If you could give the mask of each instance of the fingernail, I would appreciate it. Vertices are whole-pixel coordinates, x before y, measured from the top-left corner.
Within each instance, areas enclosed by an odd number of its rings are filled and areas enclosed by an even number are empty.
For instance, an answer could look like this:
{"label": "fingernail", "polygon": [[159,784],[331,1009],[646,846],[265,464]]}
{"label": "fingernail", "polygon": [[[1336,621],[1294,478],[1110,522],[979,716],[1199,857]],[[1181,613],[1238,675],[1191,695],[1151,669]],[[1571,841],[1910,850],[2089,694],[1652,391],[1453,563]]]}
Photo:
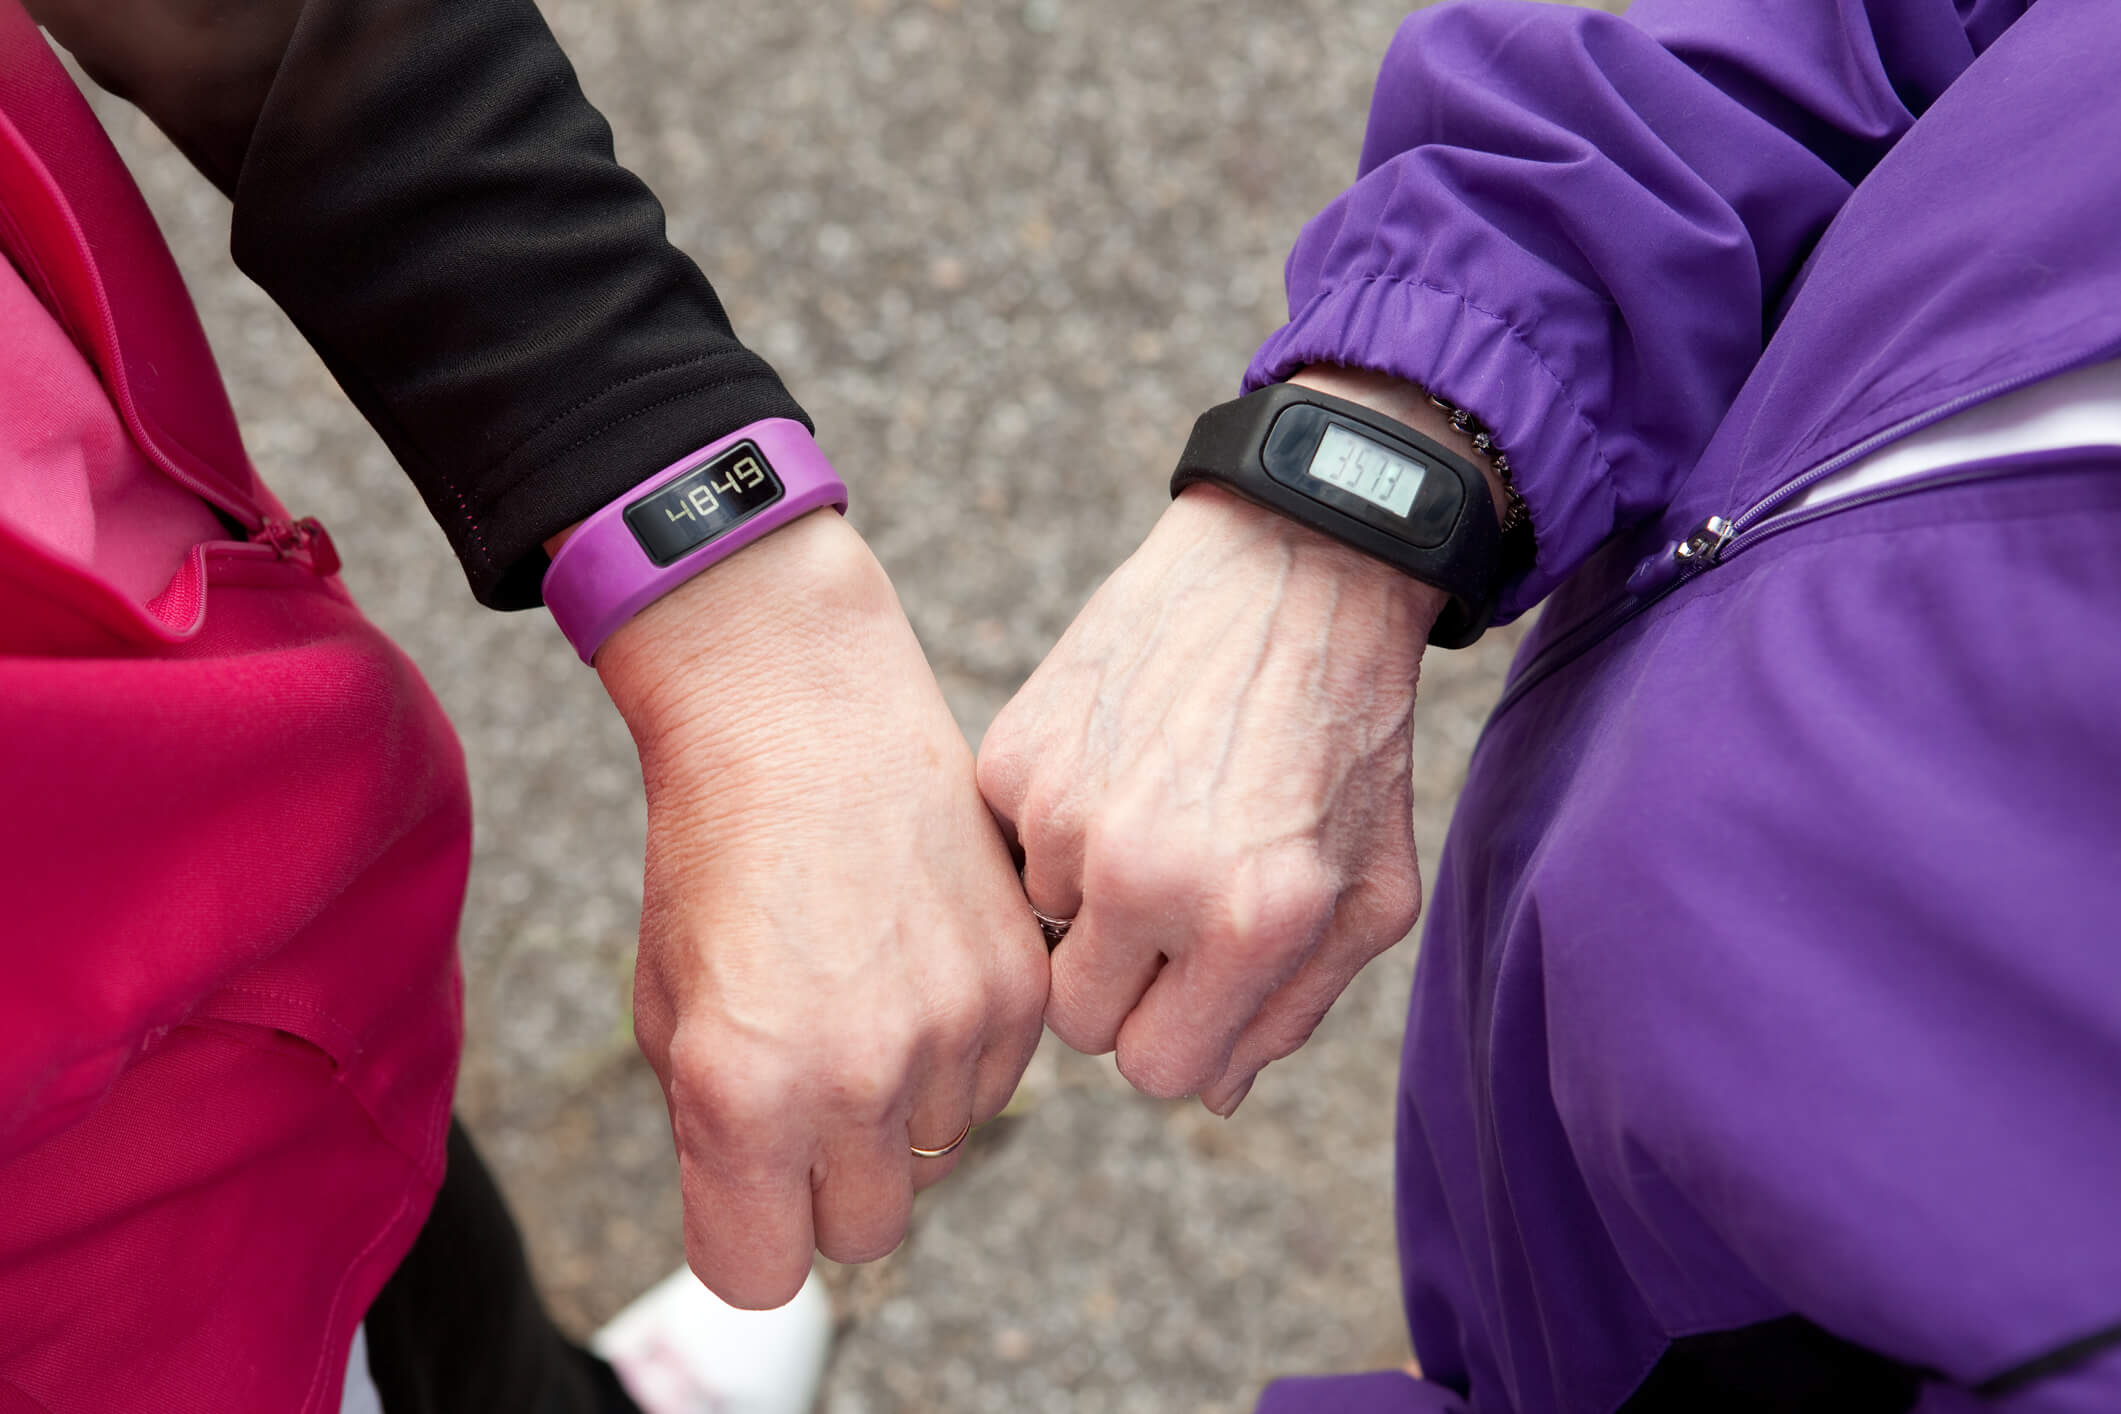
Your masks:
{"label": "fingernail", "polygon": [[1222,1118],[1229,1119],[1249,1093],[1256,1080],[1256,1074],[1248,1079],[1222,1106],[1211,1106],[1212,1111]]}

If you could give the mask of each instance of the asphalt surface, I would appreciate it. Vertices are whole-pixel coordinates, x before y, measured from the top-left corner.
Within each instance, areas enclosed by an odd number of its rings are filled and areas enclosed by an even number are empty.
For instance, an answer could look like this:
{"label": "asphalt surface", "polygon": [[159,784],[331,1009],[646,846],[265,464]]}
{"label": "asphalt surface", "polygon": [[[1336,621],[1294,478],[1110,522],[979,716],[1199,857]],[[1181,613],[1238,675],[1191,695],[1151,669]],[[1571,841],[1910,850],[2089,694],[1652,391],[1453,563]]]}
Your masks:
{"label": "asphalt surface", "polygon": [[[545,8],[617,131],[619,152],[666,200],[674,238],[715,278],[740,332],[783,370],[854,489],[856,521],[890,570],[962,725],[972,740],[1165,503],[1164,481],[1197,411],[1232,394],[1248,354],[1281,318],[1280,262],[1302,223],[1351,179],[1375,68],[1406,6],[1393,0],[715,0],[552,0]],[[831,1273],[843,1327],[821,1408],[831,1412],[1243,1410],[1269,1375],[1399,1364],[1404,1358],[1388,1191],[1393,1086],[1412,942],[1366,971],[1304,1054],[1269,1071],[1234,1120],[1134,1096],[1106,1060],[1078,1057],[1049,1041],[1026,1081],[1020,1115],[979,1134],[957,1179],[925,1196],[906,1247],[872,1268]],[[257,463],[295,512],[323,518],[343,551],[346,583],[425,670],[462,732],[477,796],[477,851],[463,931],[470,1032],[459,1103],[518,1209],[555,1312],[584,1331],[682,1260],[676,1178],[660,1091],[632,1045],[627,1011],[645,817],[624,727],[545,616],[482,611],[409,485],[287,321],[226,260],[227,207],[132,109],[106,100],[100,106],[163,221],[200,302]],[[1414,761],[1420,840],[1433,855],[1515,635],[1425,664]]]}

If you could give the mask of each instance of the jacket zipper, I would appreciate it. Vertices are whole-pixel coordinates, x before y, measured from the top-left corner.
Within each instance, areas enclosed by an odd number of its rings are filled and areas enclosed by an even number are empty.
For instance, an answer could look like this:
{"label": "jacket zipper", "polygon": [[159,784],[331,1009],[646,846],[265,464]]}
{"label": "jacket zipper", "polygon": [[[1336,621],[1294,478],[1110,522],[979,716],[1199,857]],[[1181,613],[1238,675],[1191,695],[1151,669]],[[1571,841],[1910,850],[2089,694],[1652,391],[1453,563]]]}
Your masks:
{"label": "jacket zipper", "polygon": [[268,548],[277,560],[301,562],[319,577],[327,578],[339,572],[341,561],[328,531],[314,516],[292,521],[268,518],[250,535],[247,543]]}
{"label": "jacket zipper", "polygon": [[1685,537],[1637,567],[1620,598],[1542,650],[1506,689],[1492,716],[1498,717],[1539,683],[1685,583],[1771,535],[1835,514],[1916,492],[1968,483],[2000,474],[1989,467],[1921,476],[1779,516],[1775,513],[1804,492],[1881,447],[1975,405],[2121,353],[2121,343],[2111,343],[2087,355],[2076,355],[1970,392],[1883,429],[1774,490],[1733,517],[1711,515]]}

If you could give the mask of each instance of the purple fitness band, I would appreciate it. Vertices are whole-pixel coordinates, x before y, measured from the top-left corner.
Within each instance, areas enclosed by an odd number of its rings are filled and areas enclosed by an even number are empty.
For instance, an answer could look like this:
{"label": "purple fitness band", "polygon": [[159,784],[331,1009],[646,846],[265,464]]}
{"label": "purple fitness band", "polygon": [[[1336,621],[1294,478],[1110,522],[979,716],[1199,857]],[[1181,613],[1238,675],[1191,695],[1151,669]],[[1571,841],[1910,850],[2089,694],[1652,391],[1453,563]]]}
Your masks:
{"label": "purple fitness band", "polygon": [[806,428],[791,419],[766,419],[747,426],[674,463],[584,521],[556,554],[543,580],[543,599],[562,631],[587,664],[611,633],[641,610],[699,572],[810,511],[827,506],[845,511],[848,491]]}

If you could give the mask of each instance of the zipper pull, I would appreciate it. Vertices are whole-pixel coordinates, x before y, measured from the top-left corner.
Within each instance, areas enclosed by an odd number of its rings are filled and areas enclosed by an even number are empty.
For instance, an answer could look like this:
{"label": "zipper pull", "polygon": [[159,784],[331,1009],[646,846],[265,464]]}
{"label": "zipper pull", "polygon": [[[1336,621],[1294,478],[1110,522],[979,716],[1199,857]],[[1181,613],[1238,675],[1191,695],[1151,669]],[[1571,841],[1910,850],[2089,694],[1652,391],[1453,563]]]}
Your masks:
{"label": "zipper pull", "polygon": [[1631,574],[1627,587],[1631,594],[1641,597],[1660,592],[1678,580],[1716,564],[1735,534],[1734,522],[1720,516],[1711,516],[1682,541],[1670,543],[1661,551],[1644,562]]}
{"label": "zipper pull", "polygon": [[1705,568],[1718,562],[1723,551],[1735,534],[1734,522],[1719,516],[1711,516],[1691,535],[1674,550],[1674,558],[1689,568]]}
{"label": "zipper pull", "polygon": [[328,532],[315,517],[305,517],[296,521],[266,519],[250,538],[252,542],[267,545],[283,561],[306,553],[308,567],[320,577],[330,577],[341,569],[341,560]]}

